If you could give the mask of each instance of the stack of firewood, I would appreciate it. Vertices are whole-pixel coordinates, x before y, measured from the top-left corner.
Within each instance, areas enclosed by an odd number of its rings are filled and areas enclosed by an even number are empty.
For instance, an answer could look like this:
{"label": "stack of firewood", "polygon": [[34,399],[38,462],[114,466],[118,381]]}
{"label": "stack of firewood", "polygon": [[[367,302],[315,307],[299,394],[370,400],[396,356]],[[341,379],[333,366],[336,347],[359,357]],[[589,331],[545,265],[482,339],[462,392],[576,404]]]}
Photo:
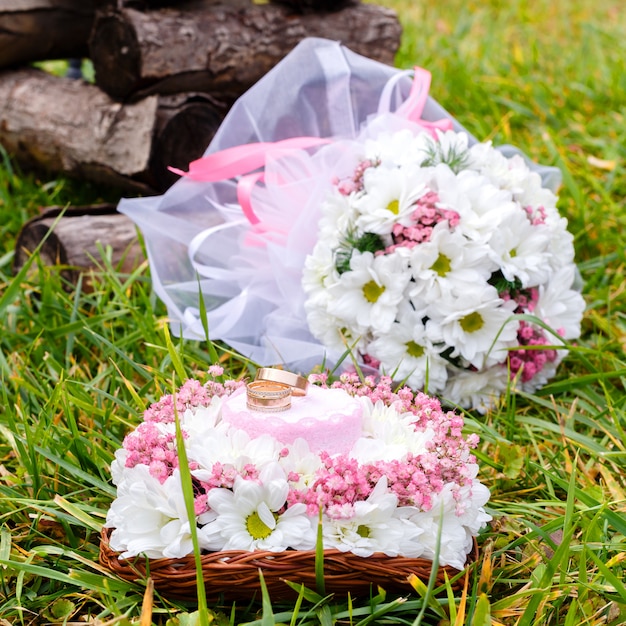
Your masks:
{"label": "stack of firewood", "polygon": [[[162,192],[176,180],[167,167],[185,168],[190,161],[201,156],[232,103],[308,35],[339,40],[358,53],[391,64],[399,44],[400,27],[395,13],[379,6],[352,1],[282,0],[258,5],[251,0],[194,0],[182,2],[157,0],[0,0],[0,143],[20,165],[84,178],[144,193]],[[29,66],[32,62],[63,58],[89,58],[95,71],[95,84],[52,75]]]}
{"label": "stack of firewood", "polygon": [[[202,155],[233,102],[308,35],[338,40],[362,55],[391,65],[400,43],[401,28],[395,13],[389,9],[355,0],[113,0],[0,0],[0,144],[22,169],[56,173],[102,183],[123,193],[149,194],[162,193],[177,179],[167,166],[187,169],[188,163]],[[43,261],[81,268],[89,266],[103,244],[113,246],[113,263],[125,258],[137,259],[137,250],[128,253],[128,246],[136,239],[134,226],[112,206],[74,208],[58,219],[58,207],[49,207],[23,227],[17,242],[13,268],[17,272],[50,228],[55,227],[40,251]],[[56,59],[88,59],[93,66],[94,82],[54,75],[32,66],[34,62]],[[103,216],[115,213],[115,220]]]}

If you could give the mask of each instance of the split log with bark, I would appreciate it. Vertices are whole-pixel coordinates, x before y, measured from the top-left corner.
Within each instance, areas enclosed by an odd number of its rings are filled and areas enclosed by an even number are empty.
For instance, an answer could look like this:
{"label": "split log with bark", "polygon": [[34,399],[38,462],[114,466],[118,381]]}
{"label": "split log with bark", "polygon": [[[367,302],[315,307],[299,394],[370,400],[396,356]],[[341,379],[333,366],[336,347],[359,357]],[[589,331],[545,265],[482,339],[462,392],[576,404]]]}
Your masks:
{"label": "split log with bark", "polygon": [[[40,261],[47,266],[59,266],[61,274],[66,281],[68,288],[77,283],[79,276],[103,265],[103,254],[108,254],[111,266],[122,272],[129,273],[136,269],[145,258],[137,236],[136,226],[129,218],[117,212],[115,205],[109,204],[65,208],[57,206],[43,208],[39,215],[28,221],[22,228],[16,241],[13,268],[14,275],[20,271],[34,252],[38,252]],[[84,286],[89,289],[89,279]]]}
{"label": "split log with bark", "polygon": [[0,67],[16,66],[41,60],[85,57],[88,53],[88,42],[95,15],[98,0],[0,0]]}
{"label": "split log with bark", "polygon": [[218,128],[226,112],[226,107],[205,94],[178,94],[174,96],[150,96],[131,104],[123,104],[112,99],[96,86],[83,81],[55,76],[33,68],[0,72],[0,143],[23,169],[57,172],[117,187],[123,190],[146,194],[164,191],[178,178],[166,169],[169,165],[185,169],[190,161],[201,156]]}
{"label": "split log with bark", "polygon": [[255,83],[283,58],[305,37],[315,36],[338,40],[355,52],[387,64],[392,64],[400,43],[401,27],[393,10],[371,4],[353,4],[331,13],[316,13],[297,14],[287,7],[275,4],[238,6],[224,4],[200,3],[195,10],[166,8],[143,12],[128,8],[100,13],[96,18],[90,41],[90,55],[95,70],[96,84],[114,98],[143,97],[150,94],[195,91],[219,94],[221,99],[234,100]]}

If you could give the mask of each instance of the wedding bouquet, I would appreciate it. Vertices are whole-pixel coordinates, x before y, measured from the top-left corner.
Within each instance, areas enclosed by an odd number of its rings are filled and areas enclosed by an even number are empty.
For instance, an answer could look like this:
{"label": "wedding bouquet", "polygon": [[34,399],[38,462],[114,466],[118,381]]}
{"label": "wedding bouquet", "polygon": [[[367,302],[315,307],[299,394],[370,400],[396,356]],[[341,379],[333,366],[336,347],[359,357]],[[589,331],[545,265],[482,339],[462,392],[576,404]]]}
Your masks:
{"label": "wedding bouquet", "polygon": [[[126,437],[110,469],[118,493],[107,514],[106,526],[111,529],[110,546],[120,557],[179,558],[192,553],[191,524],[196,525],[201,548],[205,551],[264,550],[279,553],[291,550],[311,550],[315,547],[320,511],[324,549],[333,548],[365,558],[375,553],[432,559],[438,551],[440,564],[462,569],[477,533],[491,517],[483,510],[490,493],[476,478],[478,467],[470,450],[478,444],[476,435],[462,436],[463,418],[452,412],[443,411],[437,399],[403,388],[393,392],[390,378],[360,380],[354,375],[346,374],[330,385],[324,375],[311,375],[317,396],[335,392],[358,406],[362,430],[347,452],[331,454],[302,437],[286,442],[267,432],[255,437],[224,420],[225,407],[242,393],[242,381],[186,381],[174,395],[166,395],[146,409],[143,422]],[[176,442],[175,417],[178,413],[194,488],[195,520],[188,519],[183,495]],[[211,373],[221,375],[221,368],[213,367]]]}
{"label": "wedding bouquet", "polygon": [[464,407],[487,411],[508,387],[532,391],[552,377],[565,352],[565,341],[578,338],[584,303],[577,286],[572,239],[556,207],[559,169],[535,164],[513,147],[481,143],[429,96],[430,74],[425,70],[401,71],[358,55],[333,41],[307,38],[234,104],[204,156],[163,196],[122,200],[119,209],[139,224],[145,240],[155,291],[167,306],[173,334],[194,339],[218,339],[260,366],[279,364],[305,373],[320,365],[351,364],[347,350],[366,373],[384,374]]}
{"label": "wedding bouquet", "polygon": [[520,156],[506,157],[486,142],[469,146],[467,133],[404,129],[393,133],[383,132],[365,141],[352,175],[337,180],[322,205],[317,243],[305,262],[303,281],[308,324],[314,336],[334,353],[350,347],[369,365],[414,388],[428,390],[461,405],[484,409],[505,390],[512,378],[526,391],[538,389],[553,375],[564,352],[557,349],[561,339],[578,338],[584,303],[580,293],[572,288],[575,276],[573,239],[556,207],[556,195],[545,187]]}

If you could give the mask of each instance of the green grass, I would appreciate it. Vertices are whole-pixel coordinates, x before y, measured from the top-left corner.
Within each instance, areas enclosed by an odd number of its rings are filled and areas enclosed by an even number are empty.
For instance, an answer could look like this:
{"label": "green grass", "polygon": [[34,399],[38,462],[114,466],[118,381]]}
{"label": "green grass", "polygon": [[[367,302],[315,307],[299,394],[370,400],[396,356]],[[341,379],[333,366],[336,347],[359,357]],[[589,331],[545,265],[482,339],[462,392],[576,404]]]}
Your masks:
{"label": "green grass", "polygon": [[[433,73],[431,94],[479,139],[517,145],[539,162],[560,166],[565,178],[558,205],[574,235],[587,305],[582,335],[550,384],[533,396],[516,395],[486,416],[467,414],[467,431],[480,434],[480,477],[491,489],[492,524],[480,538],[481,553],[472,570],[467,594],[431,596],[421,586],[403,602],[382,595],[362,603],[310,597],[286,606],[269,599],[251,606],[210,606],[207,618],[215,623],[423,624],[598,625],[626,625],[626,323],[625,243],[626,221],[626,15],[619,1],[543,0],[416,2],[412,0],[381,0],[381,4],[397,9],[404,27],[398,66],[422,65]],[[143,407],[169,389],[176,368],[167,345],[165,311],[152,291],[147,263],[130,275],[121,274],[104,256],[91,278],[92,288],[66,289],[58,269],[41,265],[35,256],[29,271],[13,278],[11,268],[15,239],[21,225],[43,205],[117,200],[113,192],[84,183],[20,173],[5,156],[0,171],[0,546],[0,624],[139,624],[143,606],[151,609],[154,624],[198,624],[196,609],[159,598],[144,602],[144,587],[121,581],[97,564],[99,530],[114,493],[107,468],[125,433],[138,423]],[[190,376],[206,370],[211,358],[206,344],[178,341],[175,353]],[[246,375],[248,364],[217,347],[220,357],[232,376]]]}

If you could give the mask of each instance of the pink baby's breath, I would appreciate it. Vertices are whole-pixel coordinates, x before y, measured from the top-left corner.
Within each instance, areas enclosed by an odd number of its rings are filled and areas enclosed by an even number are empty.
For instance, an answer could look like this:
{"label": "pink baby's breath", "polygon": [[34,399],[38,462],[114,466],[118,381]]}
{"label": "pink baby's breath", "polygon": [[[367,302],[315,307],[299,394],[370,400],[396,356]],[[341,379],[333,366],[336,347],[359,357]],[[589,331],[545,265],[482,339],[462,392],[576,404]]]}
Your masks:
{"label": "pink baby's breath", "polygon": [[546,223],[547,213],[545,207],[541,206],[535,207],[529,206],[525,206],[524,209],[532,225],[542,225]]}
{"label": "pink baby's breath", "polygon": [[527,348],[523,347],[509,352],[509,358],[511,377],[520,376],[523,383],[533,379],[548,363],[553,363],[557,357],[557,351],[552,348],[541,348],[549,345],[549,341],[544,330],[523,320],[522,319],[518,333],[518,339],[521,346],[528,346]]}
{"label": "pink baby's breath", "polygon": [[386,476],[389,490],[397,496],[399,506],[413,506],[425,511],[430,510],[433,495],[440,493],[445,484],[452,484],[453,495],[472,483],[472,472],[468,465],[476,461],[470,451],[479,443],[476,435],[464,439],[462,432],[464,424],[463,418],[453,412],[443,411],[438,400],[421,392],[416,393],[405,387],[394,391],[391,378],[382,376],[378,381],[371,376],[361,380],[356,373],[343,373],[338,381],[332,383],[331,388],[343,389],[352,395],[367,397],[374,403],[381,401],[401,413],[410,413],[415,416],[414,427],[418,429],[427,426],[434,431],[434,436],[426,445],[428,452],[418,455],[409,454],[406,458],[361,465],[355,460],[345,456],[331,457],[325,453],[321,454],[323,465],[318,471],[310,488],[306,490],[293,488],[289,496],[289,503],[304,502],[311,515],[321,507],[329,517],[336,519],[350,514],[355,502],[367,498],[382,476]]}
{"label": "pink baby's breath", "polygon": [[348,178],[340,180],[336,177],[333,181],[340,193],[345,196],[362,191],[364,187],[363,182],[363,178],[365,171],[369,168],[378,166],[379,162],[367,159],[358,163],[352,176]]}
{"label": "pink baby's breath", "polygon": [[[178,465],[175,434],[171,427],[168,431],[167,426],[174,423],[176,412],[181,416],[185,410],[208,406],[213,396],[230,395],[245,382],[236,380],[227,381],[223,384],[212,379],[203,385],[199,380],[191,378],[183,383],[174,394],[165,394],[144,411],[143,422],[124,439],[123,446],[127,453],[125,466],[131,468],[139,464],[144,464],[148,466],[151,474],[162,483],[169,477]],[[222,366],[212,366],[209,370],[210,376],[221,376],[223,372]]]}
{"label": "pink baby's breath", "polygon": [[182,404],[185,408],[190,407],[195,407],[209,404],[210,396],[206,388],[196,379],[189,379],[180,387],[176,396],[178,402]]}
{"label": "pink baby's breath", "polygon": [[393,243],[384,249],[380,254],[391,254],[400,247],[410,248],[430,240],[433,229],[437,224],[446,220],[451,231],[458,224],[460,217],[458,212],[440,206],[438,194],[432,191],[423,195],[415,204],[415,208],[411,214],[412,223],[407,226],[398,223],[394,224],[392,231]]}
{"label": "pink baby's breath", "polygon": [[171,475],[172,470],[178,466],[178,457],[176,449],[176,442],[175,433],[162,430],[154,421],[145,421],[132,432],[126,436],[122,444],[127,453],[125,467],[132,468],[139,464],[143,464],[148,466],[152,475],[162,483]]}

